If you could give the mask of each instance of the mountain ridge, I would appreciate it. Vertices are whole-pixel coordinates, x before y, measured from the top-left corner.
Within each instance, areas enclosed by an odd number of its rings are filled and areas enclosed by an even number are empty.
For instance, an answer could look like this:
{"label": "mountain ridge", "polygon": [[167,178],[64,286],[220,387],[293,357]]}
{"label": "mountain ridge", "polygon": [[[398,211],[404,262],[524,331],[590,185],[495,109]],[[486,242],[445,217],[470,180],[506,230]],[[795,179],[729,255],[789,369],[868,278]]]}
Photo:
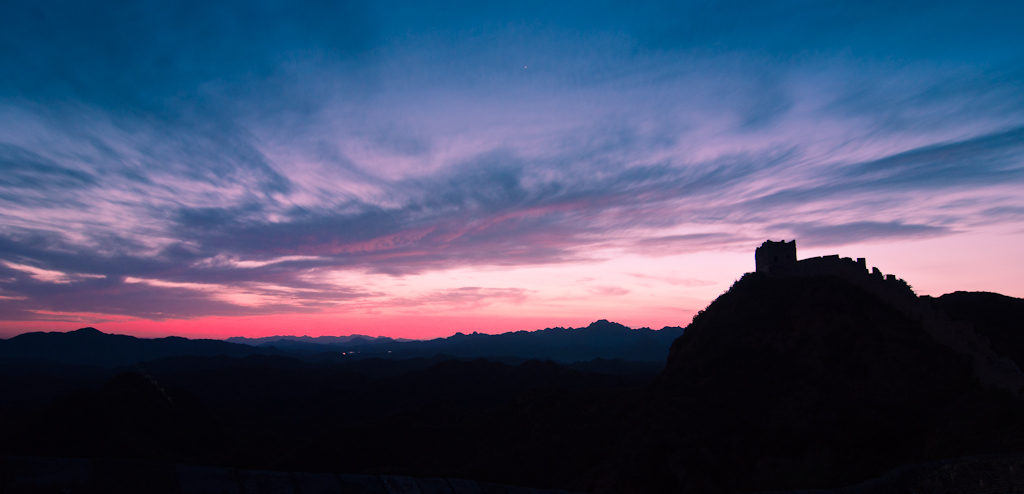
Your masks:
{"label": "mountain ridge", "polygon": [[306,335],[301,336],[291,335],[278,335],[254,338],[238,336],[226,338],[224,341],[255,346],[278,346],[283,342],[292,342],[322,345],[327,346],[344,345],[356,340],[388,342],[395,341],[414,341],[413,339],[399,338],[392,338],[384,336],[379,336],[375,337],[366,335],[356,334],[350,335],[334,336],[324,335],[314,337]]}
{"label": "mountain ridge", "polygon": [[[857,283],[838,273],[813,274],[747,273],[699,314],[672,346],[666,367],[643,396],[622,430],[618,456],[602,466],[587,489],[602,492],[740,492],[843,487],[877,477],[901,465],[972,455],[1024,451],[1024,404],[1010,380],[1001,379],[1016,369],[996,367],[1007,358],[988,349],[987,336],[965,320],[957,321],[932,306],[942,303],[927,297],[918,297],[890,282],[895,291],[873,282]],[[964,349],[964,338],[977,347]]]}
{"label": "mountain ridge", "polygon": [[0,340],[0,358],[11,360],[34,360],[113,367],[177,355],[213,356],[222,355],[237,357],[255,354],[280,354],[277,349],[258,348],[212,339],[191,339],[175,336],[159,338],[142,338],[126,335],[103,333],[92,326],[68,332],[36,332],[24,333],[5,340]]}
{"label": "mountain ridge", "polygon": [[176,337],[148,338],[103,333],[92,326],[68,332],[41,332],[25,333],[0,342],[0,359],[34,360],[116,367],[172,356],[211,356],[286,355],[323,360],[380,357],[395,359],[410,358],[427,358],[437,355],[448,355],[455,358],[483,357],[551,360],[567,363],[592,361],[596,359],[655,362],[663,362],[671,342],[683,332],[681,327],[667,327],[657,331],[646,328],[634,329],[602,319],[581,328],[549,328],[533,331],[520,331],[492,335],[481,333],[466,334],[459,332],[447,338],[405,341],[383,337],[367,341],[358,335],[336,344],[309,343],[303,340],[278,340],[254,346],[230,341]]}

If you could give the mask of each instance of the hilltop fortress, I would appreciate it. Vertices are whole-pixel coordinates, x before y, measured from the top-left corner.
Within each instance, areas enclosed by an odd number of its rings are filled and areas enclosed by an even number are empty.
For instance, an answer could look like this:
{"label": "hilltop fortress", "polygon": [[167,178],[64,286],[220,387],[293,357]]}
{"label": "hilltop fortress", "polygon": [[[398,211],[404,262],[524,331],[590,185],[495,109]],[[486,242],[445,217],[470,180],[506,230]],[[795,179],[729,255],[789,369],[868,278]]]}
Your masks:
{"label": "hilltop fortress", "polygon": [[923,330],[929,334],[938,342],[958,353],[974,367],[974,374],[985,386],[1005,389],[1016,397],[1024,399],[1024,374],[1011,360],[997,355],[990,349],[988,339],[977,334],[970,323],[953,322],[946,314],[933,308],[929,296],[918,297],[907,282],[891,274],[885,275],[875,266],[868,272],[865,258],[854,259],[833,255],[797,260],[795,240],[775,242],[768,240],[755,250],[755,263],[756,273],[779,278],[792,277],[837,276],[874,294],[894,308],[920,323]]}
{"label": "hilltop fortress", "polygon": [[797,260],[796,240],[778,242],[767,240],[755,250],[755,271],[774,276],[802,276],[835,275],[865,287],[888,292],[896,291],[904,295],[915,295],[908,283],[892,274],[885,275],[875,266],[868,272],[865,258],[855,259],[831,255]]}

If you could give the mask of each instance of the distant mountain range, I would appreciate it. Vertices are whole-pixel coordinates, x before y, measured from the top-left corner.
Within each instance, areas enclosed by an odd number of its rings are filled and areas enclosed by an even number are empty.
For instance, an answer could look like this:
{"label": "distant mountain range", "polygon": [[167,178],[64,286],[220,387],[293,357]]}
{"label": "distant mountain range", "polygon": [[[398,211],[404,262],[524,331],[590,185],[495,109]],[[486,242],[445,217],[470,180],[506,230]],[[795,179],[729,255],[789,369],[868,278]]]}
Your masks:
{"label": "distant mountain range", "polygon": [[287,355],[315,361],[360,359],[372,357],[399,358],[427,358],[439,355],[461,358],[485,357],[551,360],[564,363],[587,362],[597,359],[656,362],[663,363],[673,340],[683,333],[680,327],[667,327],[661,330],[633,329],[601,319],[584,328],[552,328],[530,332],[522,331],[495,335],[458,333],[450,337],[424,341],[367,337],[356,335],[345,337],[305,337],[283,336],[263,338],[232,338],[227,341],[173,337],[149,339],[103,333],[94,328],[83,328],[72,332],[26,333],[0,342],[0,359],[26,361],[34,360],[67,364],[109,367],[125,366],[165,357],[188,356],[216,356],[243,357],[251,355]]}
{"label": "distant mountain range", "polygon": [[375,343],[415,341],[411,339],[400,338],[396,339],[382,336],[374,337],[363,335],[333,336],[321,336],[315,337],[303,336],[278,335],[258,338],[238,337],[231,337],[226,339],[227,342],[257,346],[275,346],[281,348],[291,345],[300,346],[312,344],[317,345],[350,346]]}
{"label": "distant mountain range", "polygon": [[[667,327],[657,330],[646,328],[634,329],[606,320],[600,320],[582,328],[550,328],[534,331],[522,331],[491,335],[474,332],[470,334],[458,333],[450,337],[427,340],[393,340],[389,338],[366,339],[356,336],[346,342],[327,345],[334,352],[402,358],[430,357],[439,353],[461,358],[484,357],[512,357],[570,362],[590,361],[597,358],[664,362],[669,346],[684,330],[680,327]],[[270,344],[277,348],[314,353],[325,352],[325,345],[293,340],[278,340],[273,343],[264,343],[260,346],[268,349]]]}
{"label": "distant mountain range", "polygon": [[123,366],[170,356],[217,356],[242,357],[255,354],[264,355],[282,354],[277,348],[262,348],[208,339],[191,339],[180,337],[170,337],[150,339],[104,333],[94,328],[89,327],[67,332],[35,332],[22,334],[0,342],[0,359],[10,362],[32,360],[69,364],[109,367]]}

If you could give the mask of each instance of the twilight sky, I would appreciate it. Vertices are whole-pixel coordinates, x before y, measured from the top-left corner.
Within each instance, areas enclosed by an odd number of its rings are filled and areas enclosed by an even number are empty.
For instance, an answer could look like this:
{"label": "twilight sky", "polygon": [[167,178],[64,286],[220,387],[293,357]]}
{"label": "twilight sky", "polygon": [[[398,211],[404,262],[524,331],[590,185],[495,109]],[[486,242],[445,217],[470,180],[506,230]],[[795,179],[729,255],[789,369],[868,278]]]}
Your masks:
{"label": "twilight sky", "polygon": [[70,330],[90,324],[104,331],[148,336],[177,335],[361,334],[418,337],[584,325],[601,317],[632,326],[682,325],[753,265],[753,249],[765,239],[797,239],[800,257],[829,254],[857,257],[909,281],[921,295],[980,289],[1024,297],[1024,2],[762,2],[327,2],[45,1],[0,3],[0,338],[32,330]]}

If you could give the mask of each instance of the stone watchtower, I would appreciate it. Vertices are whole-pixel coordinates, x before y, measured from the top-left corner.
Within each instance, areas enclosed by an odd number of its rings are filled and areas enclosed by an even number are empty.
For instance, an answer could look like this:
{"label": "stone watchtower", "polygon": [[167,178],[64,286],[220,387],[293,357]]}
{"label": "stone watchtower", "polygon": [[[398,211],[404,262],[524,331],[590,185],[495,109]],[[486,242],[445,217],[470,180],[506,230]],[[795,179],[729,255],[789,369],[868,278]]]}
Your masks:
{"label": "stone watchtower", "polygon": [[755,250],[755,258],[756,272],[761,272],[766,273],[771,271],[772,266],[778,265],[795,264],[797,261],[795,240],[788,242],[784,241],[776,242],[767,239],[760,247]]}

